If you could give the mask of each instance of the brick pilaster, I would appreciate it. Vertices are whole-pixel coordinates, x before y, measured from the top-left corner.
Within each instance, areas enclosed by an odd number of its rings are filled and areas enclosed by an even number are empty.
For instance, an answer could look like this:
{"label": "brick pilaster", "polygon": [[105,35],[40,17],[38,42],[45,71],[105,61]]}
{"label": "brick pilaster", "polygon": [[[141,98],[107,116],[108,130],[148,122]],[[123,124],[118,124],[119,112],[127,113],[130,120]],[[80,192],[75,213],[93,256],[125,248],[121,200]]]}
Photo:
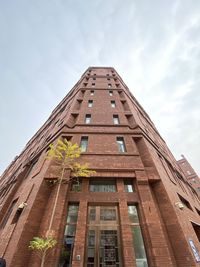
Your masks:
{"label": "brick pilaster", "polygon": [[74,246],[73,256],[72,267],[83,267],[84,265],[84,260],[86,237],[86,231],[87,213],[87,201],[81,201],[79,205],[78,219],[77,221],[76,234]]}
{"label": "brick pilaster", "polygon": [[122,238],[121,243],[122,243],[121,248],[122,246],[122,252],[124,259],[123,258],[124,263],[124,267],[136,267],[135,256],[133,247],[132,236],[129,219],[128,215],[128,211],[127,202],[124,200],[123,200],[119,202],[120,217],[121,229],[121,234]]}
{"label": "brick pilaster", "polygon": [[169,245],[166,234],[163,230],[161,220],[163,219],[159,216],[159,212],[155,204],[150,188],[147,175],[146,175],[145,171],[136,171],[137,183],[137,188],[140,200],[139,210],[141,215],[141,226],[143,230],[145,245],[146,243],[146,250],[149,257],[148,263],[152,267],[172,267],[176,266],[174,263],[173,256],[170,252]]}

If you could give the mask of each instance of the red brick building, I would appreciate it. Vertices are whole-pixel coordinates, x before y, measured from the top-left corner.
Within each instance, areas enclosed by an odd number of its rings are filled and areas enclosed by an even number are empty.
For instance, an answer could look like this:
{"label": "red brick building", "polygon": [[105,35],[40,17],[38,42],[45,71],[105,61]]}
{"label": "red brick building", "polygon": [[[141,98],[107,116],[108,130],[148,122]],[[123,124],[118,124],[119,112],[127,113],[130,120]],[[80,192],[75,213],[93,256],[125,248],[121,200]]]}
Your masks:
{"label": "red brick building", "polygon": [[[149,117],[131,93],[117,72],[112,68],[91,67],[87,69],[81,78],[68,94],[55,109],[45,123],[27,144],[24,150],[10,165],[1,176],[0,185],[0,256],[5,258],[9,267],[32,267],[40,266],[40,260],[35,253],[28,249],[29,242],[35,236],[46,236],[58,184],[52,185],[49,180],[59,178],[59,167],[46,158],[47,150],[50,143],[54,143],[60,136],[80,145],[82,150],[81,161],[89,163],[91,169],[97,170],[93,177],[82,179],[80,190],[76,191],[76,185],[67,183],[62,185],[52,226],[52,233],[58,242],[56,246],[46,257],[45,267],[65,266],[82,267],[116,266],[121,267],[187,267],[200,266],[200,201],[196,192],[188,182],[175,159]],[[69,179],[71,173],[67,172],[64,178]]]}
{"label": "red brick building", "polygon": [[185,176],[188,181],[197,192],[197,193],[200,197],[200,179],[197,174],[192,167],[188,161],[183,154],[182,156],[181,154],[182,158],[181,159],[177,161],[178,165],[179,165]]}

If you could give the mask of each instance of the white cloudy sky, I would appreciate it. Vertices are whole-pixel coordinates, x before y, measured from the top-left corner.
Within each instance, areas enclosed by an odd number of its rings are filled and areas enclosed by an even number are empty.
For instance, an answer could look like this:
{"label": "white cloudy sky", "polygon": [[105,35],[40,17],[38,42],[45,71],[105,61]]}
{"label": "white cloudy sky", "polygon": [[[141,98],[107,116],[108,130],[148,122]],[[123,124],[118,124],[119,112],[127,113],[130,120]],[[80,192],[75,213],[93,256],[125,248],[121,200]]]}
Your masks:
{"label": "white cloudy sky", "polygon": [[88,66],[113,66],[120,75],[152,119],[156,126],[174,154],[176,158],[180,158],[181,153],[185,155],[200,175],[200,30],[200,0],[194,0],[99,0],[22,0],[16,1],[0,1],[0,145],[0,174],[8,164],[23,148],[26,143],[47,118],[52,110],[73,86]]}

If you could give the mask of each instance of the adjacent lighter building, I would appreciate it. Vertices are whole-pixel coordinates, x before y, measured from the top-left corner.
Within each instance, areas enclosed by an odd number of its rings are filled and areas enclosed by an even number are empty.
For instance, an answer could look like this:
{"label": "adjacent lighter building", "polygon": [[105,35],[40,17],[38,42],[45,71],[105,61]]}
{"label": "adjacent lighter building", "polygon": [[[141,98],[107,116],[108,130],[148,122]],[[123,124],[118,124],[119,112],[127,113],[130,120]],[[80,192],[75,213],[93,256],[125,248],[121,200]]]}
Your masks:
{"label": "adjacent lighter building", "polygon": [[[46,156],[49,144],[54,142],[59,138],[65,138],[80,145],[82,150],[81,161],[89,163],[90,168],[96,170],[96,174],[89,178],[83,178],[77,190],[77,183],[63,183],[60,191],[56,213],[52,226],[52,235],[57,239],[58,244],[47,256],[45,266],[52,267],[80,266],[87,267],[187,267],[200,266],[200,201],[196,192],[188,182],[179,166],[149,117],[131,93],[114,68],[104,67],[90,67],[86,71],[68,94],[55,109],[45,123],[27,144],[23,151],[10,165],[1,176],[0,185],[0,255],[6,259],[8,267],[33,267],[40,266],[40,260],[35,253],[31,252],[28,248],[29,241],[35,236],[45,236],[48,229],[48,221],[50,217],[58,184],[50,182],[58,179],[60,168],[52,161],[47,160]],[[69,179],[69,171],[64,178]]]}

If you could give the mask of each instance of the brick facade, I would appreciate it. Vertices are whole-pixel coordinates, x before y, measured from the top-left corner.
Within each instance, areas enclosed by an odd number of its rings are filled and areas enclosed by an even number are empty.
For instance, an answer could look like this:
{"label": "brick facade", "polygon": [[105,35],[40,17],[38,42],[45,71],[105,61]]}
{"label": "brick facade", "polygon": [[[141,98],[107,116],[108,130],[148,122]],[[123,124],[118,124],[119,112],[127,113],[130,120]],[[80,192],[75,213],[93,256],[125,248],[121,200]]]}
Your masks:
{"label": "brick facade", "polygon": [[188,181],[196,191],[199,196],[200,196],[200,179],[195,171],[192,167],[191,165],[185,157],[184,155],[180,155],[183,157],[181,159],[177,161],[177,162],[179,166],[183,172],[185,176]]}
{"label": "brick facade", "polygon": [[[60,137],[68,138],[73,143],[80,144],[81,137],[88,136],[88,150],[82,154],[79,161],[83,163],[88,162],[90,167],[96,171],[95,177],[83,178],[80,192],[72,191],[70,183],[62,184],[52,228],[52,233],[58,242],[54,249],[46,256],[45,267],[65,266],[59,263],[67,221],[67,209],[74,204],[79,205],[73,249],[70,257],[73,267],[87,266],[89,241],[88,236],[90,232],[95,234],[95,262],[94,267],[99,267],[101,258],[98,250],[102,245],[100,241],[103,231],[109,231],[117,234],[118,256],[119,265],[108,263],[103,266],[128,266],[138,267],[142,266],[157,267],[188,267],[199,266],[198,257],[200,250],[200,203],[199,196],[190,184],[149,117],[131,93],[114,68],[92,67],[87,69],[80,79],[68,94],[54,110],[48,119],[28,143],[20,155],[15,158],[2,175],[0,181],[0,255],[6,259],[8,267],[33,267],[40,266],[40,260],[36,253],[28,249],[29,242],[35,236],[46,236],[58,185],[49,182],[59,177],[59,168],[53,161],[49,161],[46,157],[48,146]],[[90,221],[89,208],[100,212],[104,207],[113,208],[117,214],[116,222],[100,221]],[[93,181],[116,181],[116,191],[110,192],[91,192],[89,184]],[[135,245],[142,247],[142,243],[134,245],[136,241],[136,232],[132,233],[135,229],[141,229],[148,266],[144,261],[140,261]],[[140,222],[132,223],[128,209],[129,205],[136,205]],[[124,138],[125,152],[120,151],[116,138]],[[125,185],[127,179],[134,188],[133,192],[126,192]],[[22,202],[28,203],[19,215],[17,209]],[[86,125],[85,120],[86,113],[91,115],[91,122]],[[113,115],[118,115],[119,124],[113,124]],[[195,259],[194,252],[189,244],[195,244],[197,253]],[[65,172],[65,179],[69,181],[70,173]],[[92,101],[92,107],[88,107],[88,100]],[[111,107],[111,101],[115,101],[115,107]]]}

